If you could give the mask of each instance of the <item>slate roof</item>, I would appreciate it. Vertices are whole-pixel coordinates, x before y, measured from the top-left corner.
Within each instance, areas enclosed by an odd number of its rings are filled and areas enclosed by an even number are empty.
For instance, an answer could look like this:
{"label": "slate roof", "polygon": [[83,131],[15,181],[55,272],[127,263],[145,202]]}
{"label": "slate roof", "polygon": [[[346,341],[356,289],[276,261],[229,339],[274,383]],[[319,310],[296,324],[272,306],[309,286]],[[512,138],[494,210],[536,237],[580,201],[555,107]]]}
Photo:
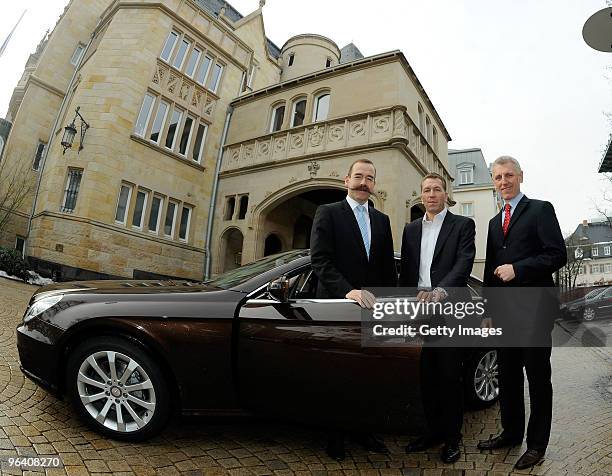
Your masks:
{"label": "slate roof", "polygon": [[[571,236],[566,241],[567,245],[572,249],[579,245],[582,249],[584,258],[597,259],[610,258],[612,249],[612,228],[607,221],[602,220],[595,222],[591,221],[587,225],[579,224]],[[597,249],[596,255],[592,254],[594,249]]]}
{"label": "slate roof", "polygon": [[[226,8],[225,14],[232,22],[236,22],[243,18],[243,15],[239,12],[230,4],[222,0],[195,0],[195,3],[204,10],[212,14],[217,18],[222,7]],[[281,51],[279,47],[273,43],[270,39],[266,38],[266,40],[268,51],[275,59],[279,58]]]}
{"label": "slate roof", "polygon": [[352,42],[341,48],[340,64],[347,63],[360,59],[364,58],[363,54],[359,50]]}
{"label": "slate roof", "polygon": [[[481,149],[477,148],[457,150],[449,149],[448,156],[450,170],[455,178],[453,185],[453,190],[460,190],[464,188],[487,185],[493,185],[490,173]],[[473,173],[474,183],[459,185],[459,169],[461,164],[473,164]]]}

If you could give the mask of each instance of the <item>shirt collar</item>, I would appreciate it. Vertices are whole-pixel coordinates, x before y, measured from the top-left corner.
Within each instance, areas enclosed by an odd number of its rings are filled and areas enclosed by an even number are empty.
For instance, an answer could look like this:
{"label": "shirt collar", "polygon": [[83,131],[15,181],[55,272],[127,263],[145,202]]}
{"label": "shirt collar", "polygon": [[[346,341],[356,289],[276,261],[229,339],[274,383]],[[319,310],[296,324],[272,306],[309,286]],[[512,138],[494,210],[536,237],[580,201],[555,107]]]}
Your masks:
{"label": "shirt collar", "polygon": [[[346,198],[347,201],[354,213],[356,207],[360,205],[361,205],[361,204],[347,195]],[[369,211],[368,206],[368,202],[366,201],[363,205],[365,208],[366,213],[370,212]]]}
{"label": "shirt collar", "polygon": [[510,204],[511,206],[511,210],[515,210],[517,208],[516,207],[522,198],[523,198],[524,194],[523,192],[519,192],[515,197],[508,201],[505,201],[505,204]]}
{"label": "shirt collar", "polygon": [[434,216],[433,222],[427,220],[427,214],[424,215],[422,220],[424,221],[422,222],[429,224],[433,223],[437,223],[443,221],[447,213],[448,210],[445,206],[444,209],[440,212]]}

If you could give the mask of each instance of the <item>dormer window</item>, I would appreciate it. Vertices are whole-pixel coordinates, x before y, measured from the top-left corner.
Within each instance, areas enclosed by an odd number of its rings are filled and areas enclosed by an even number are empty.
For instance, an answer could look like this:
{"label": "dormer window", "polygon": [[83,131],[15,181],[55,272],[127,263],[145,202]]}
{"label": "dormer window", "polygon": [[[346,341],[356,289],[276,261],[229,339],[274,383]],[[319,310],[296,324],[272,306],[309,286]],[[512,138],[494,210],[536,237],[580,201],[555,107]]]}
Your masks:
{"label": "dormer window", "polygon": [[327,68],[331,67],[332,63],[332,59],[328,57],[326,61],[326,68]]}
{"label": "dormer window", "polygon": [[288,62],[288,66],[292,66],[294,62],[295,55],[296,54],[293,53],[289,54]]}
{"label": "dormer window", "polygon": [[471,167],[464,167],[460,169],[459,170],[459,185],[472,184],[474,183],[473,172],[473,166]]}

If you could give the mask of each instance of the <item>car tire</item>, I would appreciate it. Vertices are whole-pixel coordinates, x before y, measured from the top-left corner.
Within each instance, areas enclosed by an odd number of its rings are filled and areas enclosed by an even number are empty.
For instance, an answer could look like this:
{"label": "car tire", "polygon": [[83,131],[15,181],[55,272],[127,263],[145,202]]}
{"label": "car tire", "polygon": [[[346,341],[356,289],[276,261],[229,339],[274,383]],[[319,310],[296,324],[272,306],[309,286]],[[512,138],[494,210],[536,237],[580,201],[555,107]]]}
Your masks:
{"label": "car tire", "polygon": [[499,390],[498,369],[497,350],[493,349],[477,349],[474,353],[467,358],[464,364],[465,406],[469,409],[482,409],[492,405],[499,399]]}
{"label": "car tire", "polygon": [[587,322],[592,321],[594,320],[596,316],[595,311],[592,307],[585,307],[585,308],[582,314],[582,319]]}
{"label": "car tire", "polygon": [[129,441],[139,441],[149,438],[159,432],[166,424],[170,410],[170,400],[167,384],[160,367],[150,355],[139,346],[126,339],[113,337],[102,337],[87,340],[74,349],[69,355],[66,378],[67,392],[82,419],[95,431],[113,439]]}

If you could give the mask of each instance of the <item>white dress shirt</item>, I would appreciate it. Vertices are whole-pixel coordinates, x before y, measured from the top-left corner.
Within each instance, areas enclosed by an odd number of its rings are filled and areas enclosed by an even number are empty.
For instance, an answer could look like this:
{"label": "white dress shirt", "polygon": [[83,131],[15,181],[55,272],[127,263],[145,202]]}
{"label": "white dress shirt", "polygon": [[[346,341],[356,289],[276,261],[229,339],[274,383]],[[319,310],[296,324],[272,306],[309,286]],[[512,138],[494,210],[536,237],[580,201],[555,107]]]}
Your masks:
{"label": "white dress shirt", "polygon": [[[371,247],[371,227],[369,215],[368,201],[362,205],[365,207],[366,214],[367,230],[368,236],[368,240]],[[361,204],[347,195],[346,199],[354,214],[358,223],[358,218],[356,208],[357,206],[361,205]]]}
{"label": "white dress shirt", "polygon": [[446,206],[442,211],[435,215],[433,221],[427,220],[427,213],[422,220],[422,231],[420,257],[418,288],[431,288],[431,266],[433,259],[436,243],[444,220],[447,213]]}

